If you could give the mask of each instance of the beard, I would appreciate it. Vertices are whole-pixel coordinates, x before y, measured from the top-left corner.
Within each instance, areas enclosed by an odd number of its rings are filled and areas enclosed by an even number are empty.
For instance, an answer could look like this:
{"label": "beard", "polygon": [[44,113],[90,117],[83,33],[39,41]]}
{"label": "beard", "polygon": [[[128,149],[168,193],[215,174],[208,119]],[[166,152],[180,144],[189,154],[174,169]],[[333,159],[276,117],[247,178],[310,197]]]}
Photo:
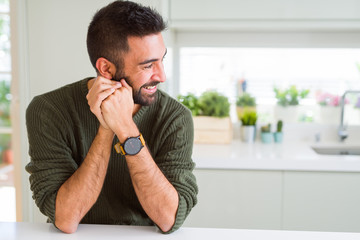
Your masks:
{"label": "beard", "polygon": [[143,94],[141,90],[146,87],[159,85],[157,84],[161,83],[157,81],[155,82],[147,83],[143,85],[138,89],[135,89],[133,86],[133,82],[130,77],[121,72],[117,72],[115,75],[113,80],[121,82],[119,81],[122,79],[124,79],[128,85],[132,87],[133,95],[133,99],[135,104],[138,104],[142,106],[148,106],[152,104],[156,101],[157,97],[157,92],[154,93],[149,95],[150,94]]}

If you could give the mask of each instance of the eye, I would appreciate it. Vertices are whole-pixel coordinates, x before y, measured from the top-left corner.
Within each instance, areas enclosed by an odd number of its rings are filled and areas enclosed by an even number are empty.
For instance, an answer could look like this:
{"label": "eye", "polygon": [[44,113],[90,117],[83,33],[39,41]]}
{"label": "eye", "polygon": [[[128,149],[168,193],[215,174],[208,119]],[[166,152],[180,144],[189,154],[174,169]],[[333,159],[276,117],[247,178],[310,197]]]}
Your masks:
{"label": "eye", "polygon": [[146,69],[151,69],[153,65],[154,64],[150,64],[144,67]]}

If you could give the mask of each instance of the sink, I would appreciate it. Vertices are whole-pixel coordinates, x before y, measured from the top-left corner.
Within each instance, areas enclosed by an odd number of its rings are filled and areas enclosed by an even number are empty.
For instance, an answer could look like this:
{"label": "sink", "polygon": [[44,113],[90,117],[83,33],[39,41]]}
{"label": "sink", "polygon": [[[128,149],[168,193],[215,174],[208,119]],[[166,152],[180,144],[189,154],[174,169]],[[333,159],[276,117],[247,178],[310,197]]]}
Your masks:
{"label": "sink", "polygon": [[317,144],[310,147],[316,152],[316,153],[324,155],[360,155],[360,144],[346,144],[336,143],[333,143],[329,144]]}

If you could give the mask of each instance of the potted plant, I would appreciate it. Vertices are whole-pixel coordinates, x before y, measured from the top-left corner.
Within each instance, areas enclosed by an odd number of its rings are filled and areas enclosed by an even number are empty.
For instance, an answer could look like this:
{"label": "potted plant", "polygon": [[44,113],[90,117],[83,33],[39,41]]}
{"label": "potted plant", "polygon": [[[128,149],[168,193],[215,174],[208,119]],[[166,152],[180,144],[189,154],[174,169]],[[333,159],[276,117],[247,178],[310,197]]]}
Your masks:
{"label": "potted plant", "polygon": [[277,125],[276,132],[274,132],[274,141],[277,143],[281,143],[283,139],[283,134],[282,130],[283,126],[283,122],[282,120],[278,120]]}
{"label": "potted plant", "polygon": [[295,106],[299,104],[299,100],[304,99],[309,94],[309,90],[303,90],[299,91],[295,85],[293,85],[288,88],[289,89],[282,90],[276,87],[275,86],[274,91],[276,95],[278,105],[285,107],[288,106]]}
{"label": "potted plant", "polygon": [[246,142],[250,143],[254,142],[256,134],[256,127],[255,127],[258,116],[256,111],[250,110],[246,110],[248,111],[244,111],[240,119],[242,125],[241,128],[241,137],[244,142]]}
{"label": "potted plant", "polygon": [[227,97],[221,94],[216,91],[206,91],[199,97],[194,96],[196,95],[190,93],[186,95],[182,96],[178,96],[178,100],[190,109],[192,113],[194,122],[194,143],[230,143],[232,139],[232,126],[230,118],[230,104]]}
{"label": "potted plant", "polygon": [[11,101],[10,86],[10,82],[8,82],[3,80],[1,81],[0,82],[0,126],[5,127],[10,127],[11,123],[10,118],[10,105]]}
{"label": "potted plant", "polygon": [[272,141],[273,136],[271,132],[271,125],[269,122],[268,124],[261,127],[261,141],[264,143],[271,143]]}
{"label": "potted plant", "polygon": [[198,97],[196,97],[193,93],[189,93],[186,95],[178,95],[177,99],[178,99],[179,103],[180,102],[188,108],[191,112],[193,116],[198,116],[200,113],[200,107],[198,101]]}
{"label": "potted plant", "polygon": [[[11,128],[10,111],[11,96],[10,89],[10,82],[8,81],[3,80],[1,81],[0,82],[0,126],[4,128]],[[13,163],[12,150],[10,145],[11,141],[11,135],[9,134],[0,134],[0,150],[1,156],[0,163],[10,164]]]}
{"label": "potted plant", "polygon": [[305,89],[306,90],[298,90],[296,86],[294,85],[293,85],[286,89],[280,89],[276,87],[274,88],[275,96],[277,100],[277,105],[275,108],[275,117],[279,119],[286,119],[287,122],[297,122],[299,117],[298,114],[298,110],[297,106],[299,105],[299,101],[302,99],[306,98],[309,93],[309,90]]}
{"label": "potted plant", "polygon": [[244,111],[250,110],[252,111],[256,111],[256,101],[254,97],[253,97],[248,93],[243,93],[240,97],[239,95],[236,101],[236,107],[238,119],[240,120],[242,115]]}

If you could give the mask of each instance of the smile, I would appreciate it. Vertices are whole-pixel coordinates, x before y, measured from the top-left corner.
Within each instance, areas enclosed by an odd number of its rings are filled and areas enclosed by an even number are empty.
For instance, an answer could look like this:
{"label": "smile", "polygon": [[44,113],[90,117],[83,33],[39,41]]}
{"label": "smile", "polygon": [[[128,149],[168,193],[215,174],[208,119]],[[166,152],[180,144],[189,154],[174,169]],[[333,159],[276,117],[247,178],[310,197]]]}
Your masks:
{"label": "smile", "polygon": [[143,88],[150,90],[151,90],[157,87],[155,86],[148,86]]}

